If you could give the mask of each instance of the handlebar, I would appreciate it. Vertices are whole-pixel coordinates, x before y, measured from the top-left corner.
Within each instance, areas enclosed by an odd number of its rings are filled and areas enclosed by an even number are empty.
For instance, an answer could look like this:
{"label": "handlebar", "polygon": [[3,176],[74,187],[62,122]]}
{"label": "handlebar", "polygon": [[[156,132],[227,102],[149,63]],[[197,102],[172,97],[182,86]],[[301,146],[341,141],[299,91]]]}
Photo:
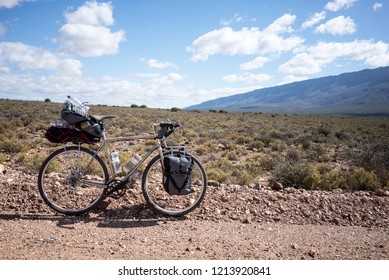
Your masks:
{"label": "handlebar", "polygon": [[154,125],[155,129],[159,126],[161,128],[156,137],[156,138],[161,139],[166,138],[172,134],[177,127],[181,126],[182,125],[178,122],[175,122],[173,123],[169,121],[165,122],[162,122],[159,124]]}

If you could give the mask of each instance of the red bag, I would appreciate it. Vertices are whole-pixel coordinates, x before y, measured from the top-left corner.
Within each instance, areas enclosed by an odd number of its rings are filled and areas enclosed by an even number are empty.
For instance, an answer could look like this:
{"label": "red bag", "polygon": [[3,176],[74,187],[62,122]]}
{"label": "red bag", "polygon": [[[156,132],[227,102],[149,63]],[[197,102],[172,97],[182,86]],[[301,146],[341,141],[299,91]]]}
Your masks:
{"label": "red bag", "polygon": [[77,130],[69,127],[60,127],[52,126],[46,131],[45,136],[50,142],[55,143],[63,143],[72,142],[75,144],[83,143],[90,144],[94,144],[96,143],[101,139],[86,132]]}

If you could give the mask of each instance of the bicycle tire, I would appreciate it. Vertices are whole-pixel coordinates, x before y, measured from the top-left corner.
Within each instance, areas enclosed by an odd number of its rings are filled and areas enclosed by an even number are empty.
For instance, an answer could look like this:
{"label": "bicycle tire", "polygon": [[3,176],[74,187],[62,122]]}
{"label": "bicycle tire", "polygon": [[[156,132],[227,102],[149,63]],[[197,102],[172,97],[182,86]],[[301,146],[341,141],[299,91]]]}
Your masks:
{"label": "bicycle tire", "polygon": [[157,213],[173,216],[181,216],[189,213],[199,206],[205,195],[207,187],[207,178],[203,167],[197,158],[188,154],[193,158],[192,179],[192,192],[187,195],[169,195],[165,190],[163,186],[163,172],[161,160],[159,155],[153,158],[146,167],[142,177],[142,192],[148,206]]}
{"label": "bicycle tire", "polygon": [[106,188],[101,186],[94,186],[83,184],[77,180],[84,178],[91,180],[96,180],[96,184],[101,183],[105,184],[109,177],[107,167],[101,158],[89,149],[82,147],[72,146],[57,150],[48,156],[41,166],[38,176],[38,186],[39,192],[44,202],[51,208],[57,212],[67,215],[80,215],[89,211],[99,202],[103,199],[106,192]]}

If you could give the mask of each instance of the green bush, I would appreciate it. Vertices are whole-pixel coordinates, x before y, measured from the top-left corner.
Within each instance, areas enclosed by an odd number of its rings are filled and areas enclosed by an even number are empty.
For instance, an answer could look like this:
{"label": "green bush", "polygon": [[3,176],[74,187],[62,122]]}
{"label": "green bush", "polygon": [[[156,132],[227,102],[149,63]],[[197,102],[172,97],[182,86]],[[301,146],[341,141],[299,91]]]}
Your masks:
{"label": "green bush", "polygon": [[16,154],[27,150],[29,148],[24,144],[19,141],[20,140],[11,139],[7,139],[0,142],[0,150],[4,151],[5,153]]}
{"label": "green bush", "polygon": [[332,190],[340,188],[344,188],[346,185],[346,179],[343,172],[335,170],[328,164],[324,164],[320,163],[311,166],[312,170],[311,176],[312,188],[322,190]]}
{"label": "green bush", "polygon": [[277,166],[273,172],[272,177],[270,180],[270,183],[278,182],[282,183],[284,187],[289,187],[300,188],[304,189],[311,188],[311,180],[312,178],[310,169],[308,165],[299,163],[287,162],[283,162]]}
{"label": "green bush", "polygon": [[207,171],[207,176],[210,180],[214,180],[221,183],[227,183],[230,176],[229,175],[229,174],[220,169],[216,168],[208,168]]}
{"label": "green bush", "polygon": [[349,174],[347,182],[348,182],[349,186],[352,190],[363,191],[376,191],[381,188],[381,184],[376,174],[372,172],[368,171],[367,171],[363,168],[357,168],[351,172]]}

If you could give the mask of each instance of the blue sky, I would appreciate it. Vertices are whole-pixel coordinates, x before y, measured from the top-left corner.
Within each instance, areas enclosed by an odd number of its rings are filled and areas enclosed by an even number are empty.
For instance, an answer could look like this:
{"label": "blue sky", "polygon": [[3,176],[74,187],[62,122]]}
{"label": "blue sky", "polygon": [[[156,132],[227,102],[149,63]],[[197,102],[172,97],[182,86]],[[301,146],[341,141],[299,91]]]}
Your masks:
{"label": "blue sky", "polygon": [[69,94],[89,103],[127,106],[135,104],[156,108],[184,107],[212,99],[261,88],[279,85],[291,82],[389,65],[389,2],[385,0],[331,0],[327,1],[245,0],[125,0],[99,1],[21,0],[0,0],[0,98],[32,100],[43,100],[47,98],[61,103]]}

